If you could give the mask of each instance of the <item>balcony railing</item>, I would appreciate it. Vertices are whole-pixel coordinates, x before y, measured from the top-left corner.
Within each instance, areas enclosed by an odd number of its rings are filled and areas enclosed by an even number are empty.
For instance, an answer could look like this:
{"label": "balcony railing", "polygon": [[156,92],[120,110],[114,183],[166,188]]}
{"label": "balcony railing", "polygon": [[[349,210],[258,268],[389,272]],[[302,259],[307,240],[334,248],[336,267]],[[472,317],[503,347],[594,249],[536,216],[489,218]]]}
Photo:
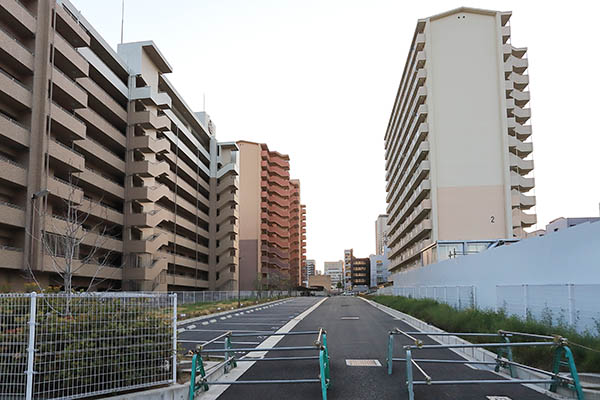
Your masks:
{"label": "balcony railing", "polygon": [[86,140],[87,139],[94,143],[105,150],[113,155],[123,161],[123,157],[118,154],[98,141],[89,136],[86,136]]}
{"label": "balcony railing", "polygon": [[14,161],[0,154],[0,160],[7,162],[12,165],[13,165],[22,169],[26,169],[24,165]]}
{"label": "balcony railing", "polygon": [[32,90],[20,81],[7,72],[0,68],[0,73],[19,85],[20,86],[26,90],[30,92],[32,92]]}
{"label": "balcony railing", "polygon": [[53,140],[51,141],[66,149],[76,154],[77,155],[82,157],[85,158],[84,155],[79,152],[73,148],[68,146],[65,144],[54,139],[50,139]]}
{"label": "balcony railing", "polygon": [[117,179],[100,171],[90,168],[86,166],[85,169],[90,171],[106,179],[111,182],[116,184],[121,187],[124,187],[124,184],[119,182]]}
{"label": "balcony railing", "polygon": [[54,101],[52,101],[52,104],[56,106],[58,108],[65,112],[80,122],[85,125],[85,121],[73,112],[66,109]]}
{"label": "balcony railing", "polygon": [[34,52],[29,49],[15,36],[11,33],[0,27],[0,31],[1,31],[9,37],[18,44],[29,53],[34,56]]}
{"label": "balcony railing", "polygon": [[1,201],[0,200],[0,205],[3,205],[12,208],[22,210],[26,209],[25,208],[21,206],[9,202]]}
{"label": "balcony railing", "polygon": [[30,128],[19,122],[13,119],[7,115],[0,111],[0,117],[5,119],[19,126],[24,129],[29,131]]}

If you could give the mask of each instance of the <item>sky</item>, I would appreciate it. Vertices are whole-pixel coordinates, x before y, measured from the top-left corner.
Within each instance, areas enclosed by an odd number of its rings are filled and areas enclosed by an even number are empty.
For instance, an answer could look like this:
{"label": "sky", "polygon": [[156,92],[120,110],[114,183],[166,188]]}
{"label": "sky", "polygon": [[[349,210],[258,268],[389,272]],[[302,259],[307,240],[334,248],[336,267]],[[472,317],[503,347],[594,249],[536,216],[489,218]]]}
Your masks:
{"label": "sky", "polygon": [[[168,77],[193,110],[207,110],[216,126],[218,141],[248,140],[267,143],[270,149],[290,155],[291,177],[300,179],[302,201],[307,207],[307,258],[315,259],[320,270],[324,261],[342,260],[344,249],[353,248],[356,255],[363,258],[375,252],[375,218],[385,212],[384,135],[417,20],[461,6],[467,6],[512,12],[511,29],[513,46],[528,48],[533,135],[538,224],[541,229],[551,220],[561,216],[598,216],[600,197],[600,132],[596,122],[600,104],[600,52],[595,50],[600,33],[597,15],[600,4],[592,1],[546,2],[522,1],[484,1],[465,3],[448,1],[352,0],[125,0],[124,42],[153,40],[174,69]],[[121,0],[71,0],[109,44],[116,48],[121,34]]]}

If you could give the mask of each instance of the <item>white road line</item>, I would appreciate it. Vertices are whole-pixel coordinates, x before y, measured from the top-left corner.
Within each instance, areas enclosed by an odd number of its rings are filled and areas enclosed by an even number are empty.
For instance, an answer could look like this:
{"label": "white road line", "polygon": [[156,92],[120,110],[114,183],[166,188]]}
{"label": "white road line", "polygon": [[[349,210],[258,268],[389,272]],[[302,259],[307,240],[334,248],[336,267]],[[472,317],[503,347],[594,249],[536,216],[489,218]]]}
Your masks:
{"label": "white road line", "polygon": [[187,329],[192,329],[196,328],[196,325],[190,325],[185,328]]}
{"label": "white road line", "polygon": [[[278,330],[276,333],[288,333],[303,319],[307,316],[328,299],[325,297],[295,318],[291,320]],[[237,381],[245,372],[255,364],[255,362],[246,362],[241,363],[227,374],[217,380]],[[201,400],[215,400],[231,385],[212,385],[210,391],[204,392],[202,394]],[[284,336],[270,336],[255,348],[258,349],[265,348],[273,348],[278,342],[282,340]],[[259,358],[264,357],[267,353],[267,351],[257,351],[255,350],[245,355],[245,357],[254,358]]]}
{"label": "white road line", "polygon": [[210,323],[206,321],[205,321],[201,323],[203,324],[201,325],[207,325]]}
{"label": "white road line", "polygon": [[212,319],[208,322],[210,323],[214,323],[218,321],[216,319]]}

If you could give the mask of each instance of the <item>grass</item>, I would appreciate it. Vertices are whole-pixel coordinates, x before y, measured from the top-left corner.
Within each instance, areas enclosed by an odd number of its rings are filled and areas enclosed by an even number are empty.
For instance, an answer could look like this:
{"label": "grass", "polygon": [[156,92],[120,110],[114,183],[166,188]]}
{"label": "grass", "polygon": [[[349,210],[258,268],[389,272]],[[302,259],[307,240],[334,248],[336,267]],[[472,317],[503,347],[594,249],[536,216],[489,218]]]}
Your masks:
{"label": "grass", "polygon": [[[181,305],[178,305],[178,313],[182,320],[211,314],[236,309],[238,301],[236,298],[232,300],[209,302],[205,302]],[[245,307],[264,303],[283,298],[284,297],[270,297],[268,298],[254,298],[242,299],[241,302],[240,307]]]}
{"label": "grass", "polygon": [[[564,323],[554,326],[546,322],[530,318],[523,320],[515,316],[509,316],[504,311],[478,310],[474,309],[458,310],[448,305],[429,299],[415,299],[398,296],[369,296],[371,300],[413,316],[448,332],[471,332],[488,333],[502,330],[545,335],[558,335],[568,338],[579,372],[600,372],[600,351],[595,352],[574,345],[574,343],[595,349],[600,350],[600,332],[591,332],[579,333]],[[517,362],[547,370],[551,369],[553,351],[544,347],[519,347],[513,349],[514,358]],[[483,343],[485,338],[464,337],[467,341]],[[519,341],[531,341],[532,339],[519,338]]]}

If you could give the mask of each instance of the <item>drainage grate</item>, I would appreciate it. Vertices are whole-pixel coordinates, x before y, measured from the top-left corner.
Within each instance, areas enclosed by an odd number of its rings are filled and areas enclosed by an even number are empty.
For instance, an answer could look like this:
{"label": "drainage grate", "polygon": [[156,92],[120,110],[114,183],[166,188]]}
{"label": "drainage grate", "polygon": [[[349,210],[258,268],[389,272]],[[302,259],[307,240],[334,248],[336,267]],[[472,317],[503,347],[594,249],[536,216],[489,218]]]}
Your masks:
{"label": "drainage grate", "polygon": [[341,320],[357,320],[361,319],[357,316],[348,316],[344,317],[341,317]]}
{"label": "drainage grate", "polygon": [[346,359],[346,365],[349,366],[354,366],[375,367],[379,367],[381,366],[380,362],[376,359]]}

